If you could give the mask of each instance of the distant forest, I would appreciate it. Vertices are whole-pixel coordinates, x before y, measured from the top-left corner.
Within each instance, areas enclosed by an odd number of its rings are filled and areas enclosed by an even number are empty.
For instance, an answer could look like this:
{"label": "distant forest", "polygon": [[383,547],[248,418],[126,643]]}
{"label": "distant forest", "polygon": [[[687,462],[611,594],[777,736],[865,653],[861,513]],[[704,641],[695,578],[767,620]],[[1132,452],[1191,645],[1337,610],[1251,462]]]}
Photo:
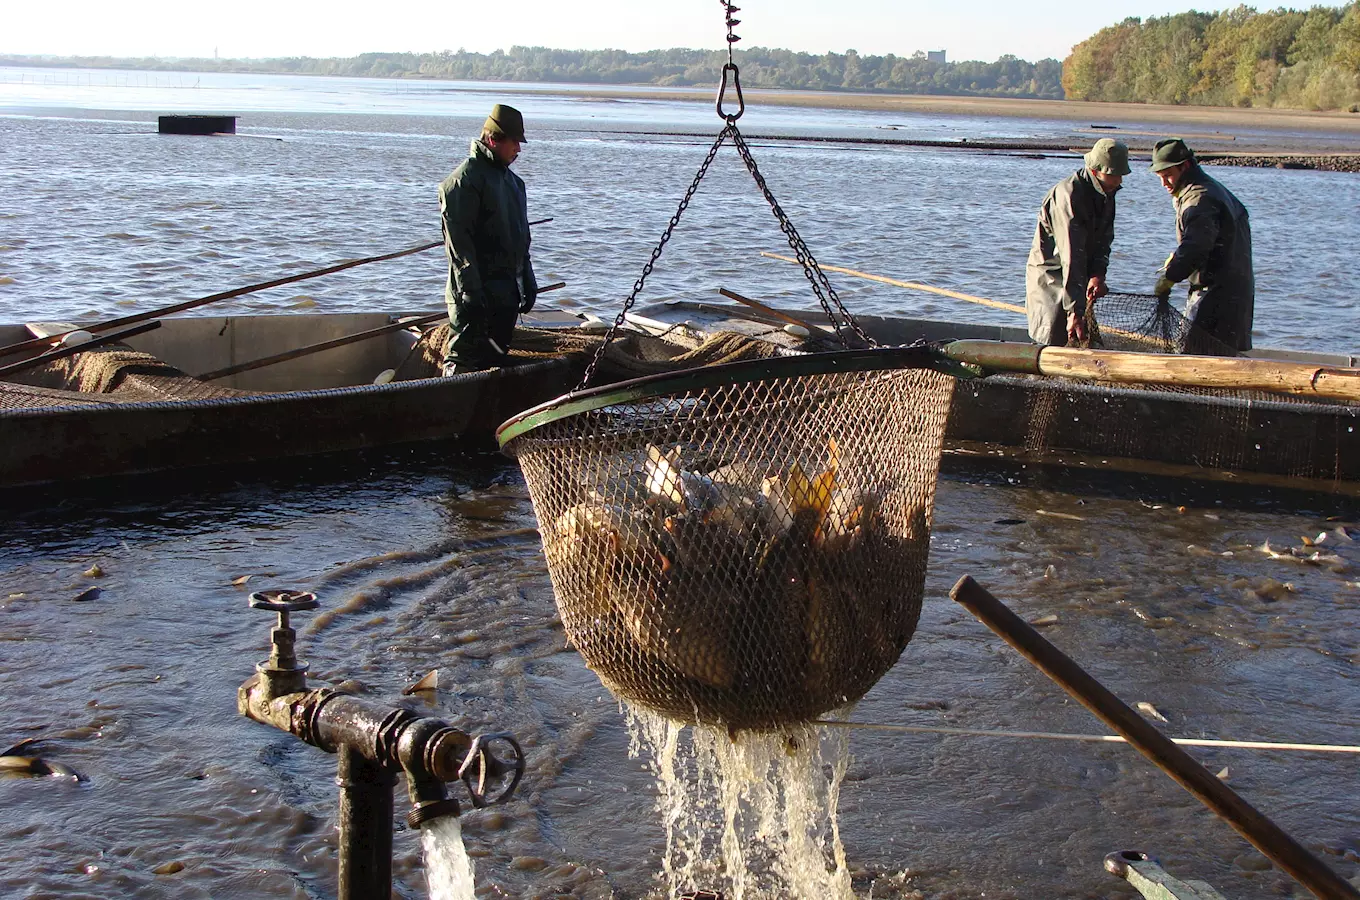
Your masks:
{"label": "distant forest", "polygon": [[[736,51],[744,88],[983,96],[1178,104],[1360,110],[1360,0],[1341,7],[1315,6],[1303,12],[1282,8],[1261,12],[1245,5],[1219,13],[1190,12],[1146,19],[1130,18],[1102,30],[1076,46],[1064,63],[1049,58],[1032,63],[1008,55],[993,62],[935,62],[919,51],[909,55],[862,56],[853,50],[819,55],[760,47]],[[485,54],[457,50],[432,53],[367,53],[349,58],[202,59],[0,56],[0,64],[210,72],[240,72],[512,82],[549,82],[712,87],[719,82],[726,51],[675,49],[632,53],[615,50],[562,50],[537,47],[514,47]]]}
{"label": "distant forest", "polygon": [[[712,87],[718,83],[727,52],[677,49],[631,53],[614,50],[566,50],[519,46],[486,54],[463,51],[431,53],[366,53],[350,58],[200,59],[0,56],[0,64],[210,72],[241,72],[480,81],[633,84]],[[907,56],[862,56],[853,50],[819,55],[758,47],[736,52],[743,88],[757,88],[993,96],[1062,99],[1061,62],[1052,58],[1033,63],[1006,55],[994,62],[931,62],[923,51]]]}
{"label": "distant forest", "polygon": [[1304,12],[1281,8],[1260,13],[1246,5],[1215,14],[1192,12],[1144,20],[1131,18],[1103,30],[1075,47],[1064,64],[1062,80],[1066,99],[1178,104],[1360,110],[1360,1],[1341,8],[1316,6]]}

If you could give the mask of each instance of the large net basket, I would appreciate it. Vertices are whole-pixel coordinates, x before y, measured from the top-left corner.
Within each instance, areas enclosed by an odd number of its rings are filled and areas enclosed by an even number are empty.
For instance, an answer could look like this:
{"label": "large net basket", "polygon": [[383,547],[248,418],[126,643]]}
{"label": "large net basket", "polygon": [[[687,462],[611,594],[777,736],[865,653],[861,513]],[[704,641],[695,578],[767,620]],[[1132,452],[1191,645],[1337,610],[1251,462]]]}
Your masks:
{"label": "large net basket", "polygon": [[935,485],[954,379],[940,353],[915,347],[818,354],[722,365],[641,379],[560,398],[508,421],[499,432],[502,447],[521,462],[536,512],[559,611],[569,640],[615,695],[683,721],[758,729],[807,720],[860,697],[895,663],[915,630],[922,601]]}

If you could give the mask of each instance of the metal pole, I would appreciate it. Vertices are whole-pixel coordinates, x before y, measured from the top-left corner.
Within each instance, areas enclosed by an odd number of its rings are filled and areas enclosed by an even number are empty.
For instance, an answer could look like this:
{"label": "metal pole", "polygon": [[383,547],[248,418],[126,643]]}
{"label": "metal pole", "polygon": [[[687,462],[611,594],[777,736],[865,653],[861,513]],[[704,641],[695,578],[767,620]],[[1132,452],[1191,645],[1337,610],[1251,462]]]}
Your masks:
{"label": "metal pole", "polygon": [[1264,855],[1322,900],[1359,900],[1360,892],[1135,712],[969,576],[962,577],[950,592],[952,597],[1131,744],[1178,783],[1226,821]]}
{"label": "metal pole", "polygon": [[388,900],[392,895],[392,857],[395,773],[378,763],[369,760],[357,749],[343,743],[337,748],[338,764],[336,781],[339,787],[338,819],[339,839],[339,900]]}

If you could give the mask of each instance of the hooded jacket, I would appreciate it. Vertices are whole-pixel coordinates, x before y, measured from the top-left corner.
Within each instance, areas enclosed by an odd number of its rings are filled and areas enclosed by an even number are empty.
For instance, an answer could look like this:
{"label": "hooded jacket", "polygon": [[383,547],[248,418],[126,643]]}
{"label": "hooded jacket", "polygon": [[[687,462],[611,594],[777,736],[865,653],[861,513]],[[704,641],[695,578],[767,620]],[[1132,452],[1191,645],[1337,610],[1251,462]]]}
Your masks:
{"label": "hooded jacket", "polygon": [[1080,317],[1085,313],[1087,284],[1092,275],[1106,276],[1113,237],[1116,206],[1114,192],[1107,193],[1095,183],[1089,170],[1084,167],[1057,184],[1046,195],[1041,206],[1026,271],[1026,308],[1031,338],[1039,344],[1065,343],[1067,313],[1074,312]]}

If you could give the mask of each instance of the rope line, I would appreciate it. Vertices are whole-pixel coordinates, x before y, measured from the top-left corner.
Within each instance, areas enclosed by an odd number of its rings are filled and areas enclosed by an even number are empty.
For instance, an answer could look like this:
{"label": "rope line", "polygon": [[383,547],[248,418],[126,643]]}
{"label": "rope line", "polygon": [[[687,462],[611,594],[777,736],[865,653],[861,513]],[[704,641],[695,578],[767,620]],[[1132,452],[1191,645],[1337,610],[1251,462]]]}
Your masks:
{"label": "rope line", "polygon": [[[915,726],[822,719],[816,720],[816,724],[855,729],[932,734],[945,734],[992,737],[1060,740],[1107,743],[1128,743],[1123,736],[990,730],[933,726]],[[1245,749],[1360,754],[1360,746],[1345,745],[1223,740],[1172,737],[1171,741],[1177,745]]]}

